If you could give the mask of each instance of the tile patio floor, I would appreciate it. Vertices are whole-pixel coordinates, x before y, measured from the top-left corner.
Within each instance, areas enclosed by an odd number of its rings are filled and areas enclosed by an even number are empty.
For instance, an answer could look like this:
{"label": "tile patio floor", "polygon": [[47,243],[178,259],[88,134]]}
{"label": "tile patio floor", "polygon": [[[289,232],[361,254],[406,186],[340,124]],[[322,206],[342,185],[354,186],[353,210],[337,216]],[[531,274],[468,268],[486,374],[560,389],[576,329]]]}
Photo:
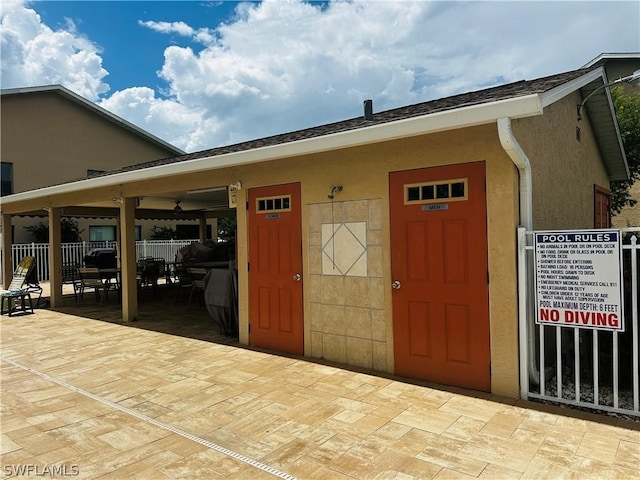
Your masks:
{"label": "tile patio floor", "polygon": [[640,478],[640,423],[464,392],[407,383],[394,378],[244,348],[224,336],[209,322],[204,307],[195,307],[186,316],[184,303],[173,308],[173,294],[154,301],[142,299],[140,320],[129,326],[118,321],[119,309],[114,301],[100,308],[89,295],[76,306],[71,297],[60,310],[37,309],[35,314],[1,318],[1,477],[133,479],[299,478],[304,479],[443,479]]}

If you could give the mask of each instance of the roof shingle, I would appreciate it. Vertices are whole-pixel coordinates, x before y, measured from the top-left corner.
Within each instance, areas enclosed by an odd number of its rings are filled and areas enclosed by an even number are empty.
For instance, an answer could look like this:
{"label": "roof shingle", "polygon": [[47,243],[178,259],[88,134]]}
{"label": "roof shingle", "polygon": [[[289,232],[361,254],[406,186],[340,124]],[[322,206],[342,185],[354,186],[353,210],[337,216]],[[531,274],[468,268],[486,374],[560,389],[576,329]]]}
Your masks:
{"label": "roof shingle", "polygon": [[160,159],[133,165],[105,172],[95,176],[105,176],[187,161],[288,143],[342,132],[351,131],[370,126],[383,124],[405,119],[423,116],[439,112],[515,98],[535,94],[540,94],[572,80],[585,74],[589,69],[581,69],[528,81],[524,80],[512,83],[420,103],[374,113],[373,120],[365,120],[363,116],[309,128],[243,142],[236,144],[209,149],[174,157]]}

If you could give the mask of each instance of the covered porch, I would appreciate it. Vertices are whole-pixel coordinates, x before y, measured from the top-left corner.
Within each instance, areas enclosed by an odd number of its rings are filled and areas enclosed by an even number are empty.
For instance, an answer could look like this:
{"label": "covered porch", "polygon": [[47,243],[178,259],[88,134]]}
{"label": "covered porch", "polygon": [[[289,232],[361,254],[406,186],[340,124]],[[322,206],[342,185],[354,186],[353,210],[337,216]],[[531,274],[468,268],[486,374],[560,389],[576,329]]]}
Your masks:
{"label": "covered porch", "polygon": [[[93,292],[89,291],[76,301],[72,285],[64,283],[61,304],[55,307],[51,306],[51,282],[41,282],[42,298],[41,307],[47,306],[47,309],[58,313],[96,321],[128,326],[134,328],[219,344],[239,345],[237,334],[226,334],[209,312],[201,298],[194,299],[187,307],[189,291],[176,292],[181,286],[161,283],[155,293],[150,290],[141,292],[138,296],[138,314],[135,321],[127,321],[123,319],[121,301],[115,292],[110,292],[107,299],[103,302],[96,301]],[[18,318],[23,315],[30,317],[30,313],[17,312],[13,315]]]}
{"label": "covered porch", "polygon": [[[140,297],[139,258],[136,254],[135,229],[136,221],[142,219],[155,219],[160,220],[168,218],[199,221],[199,241],[204,244],[207,237],[207,227],[224,217],[235,217],[235,210],[229,206],[229,199],[235,186],[230,188],[221,178],[220,183],[211,184],[211,179],[205,180],[197,175],[188,179],[164,178],[156,182],[149,181],[134,185],[113,187],[113,177],[118,174],[102,178],[92,179],[54,187],[55,194],[42,196],[36,194],[33,200],[11,205],[3,205],[2,220],[2,232],[12,232],[12,217],[26,215],[47,217],[49,227],[49,243],[48,266],[49,276],[48,289],[49,304],[53,309],[66,306],[65,278],[66,264],[61,247],[61,218],[66,217],[86,217],[115,218],[117,222],[117,265],[120,299],[118,306],[120,319],[126,322],[137,320],[139,312],[138,303]],[[11,235],[2,235],[2,277],[6,283],[10,280],[15,266],[11,254],[12,248]],[[109,188],[89,187],[97,183],[110,184]],[[214,231],[212,237],[216,240],[218,233]],[[165,183],[170,184],[173,188],[168,190]],[[44,205],[37,209],[36,204]]]}

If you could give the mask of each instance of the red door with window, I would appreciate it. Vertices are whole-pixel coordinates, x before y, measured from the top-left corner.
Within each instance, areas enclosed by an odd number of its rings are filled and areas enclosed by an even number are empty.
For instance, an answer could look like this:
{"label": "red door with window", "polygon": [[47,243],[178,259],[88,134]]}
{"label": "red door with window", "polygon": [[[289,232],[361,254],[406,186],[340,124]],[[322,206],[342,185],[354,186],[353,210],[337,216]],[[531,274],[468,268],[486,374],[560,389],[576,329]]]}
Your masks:
{"label": "red door with window", "polygon": [[392,265],[393,283],[393,321],[395,372],[399,375],[445,384],[486,391],[490,391],[490,350],[485,176],[484,162],[390,173]]}
{"label": "red door with window", "polygon": [[250,325],[249,338],[250,344],[282,352],[302,355],[304,348],[302,288],[302,250],[301,227],[300,183],[248,189],[249,272],[249,321]]}

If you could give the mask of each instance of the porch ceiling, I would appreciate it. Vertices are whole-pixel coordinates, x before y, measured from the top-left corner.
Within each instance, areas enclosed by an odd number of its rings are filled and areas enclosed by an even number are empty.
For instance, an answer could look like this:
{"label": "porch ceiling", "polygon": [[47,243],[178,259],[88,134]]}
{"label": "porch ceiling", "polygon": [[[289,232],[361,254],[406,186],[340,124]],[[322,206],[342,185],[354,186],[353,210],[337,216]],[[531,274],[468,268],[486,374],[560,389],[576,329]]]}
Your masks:
{"label": "porch ceiling", "polygon": [[[140,219],[163,220],[191,220],[200,219],[203,215],[209,218],[235,216],[235,209],[230,209],[228,205],[228,197],[226,185],[195,191],[185,191],[185,190],[166,192],[152,196],[139,196],[139,203],[136,209],[136,218]],[[62,212],[63,216],[93,218],[118,217],[120,213],[118,197],[105,201],[80,203],[63,207]],[[49,213],[45,209],[23,213],[22,216],[46,217]],[[182,212],[178,216],[174,212],[176,202],[180,202]]]}

